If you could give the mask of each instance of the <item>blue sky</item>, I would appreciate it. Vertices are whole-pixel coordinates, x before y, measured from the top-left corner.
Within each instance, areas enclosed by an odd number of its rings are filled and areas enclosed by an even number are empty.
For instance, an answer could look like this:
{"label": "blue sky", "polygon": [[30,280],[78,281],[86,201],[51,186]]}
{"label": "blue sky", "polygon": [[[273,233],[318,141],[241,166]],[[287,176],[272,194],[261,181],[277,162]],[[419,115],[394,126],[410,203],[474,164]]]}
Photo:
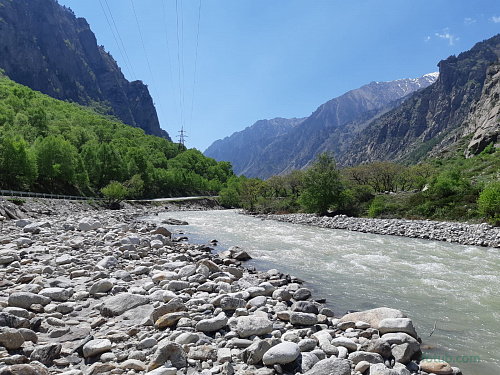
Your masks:
{"label": "blue sky", "polygon": [[324,102],[372,81],[388,81],[403,78],[414,78],[437,70],[437,63],[451,55],[468,50],[476,43],[500,33],[500,2],[496,0],[389,0],[385,1],[367,0],[336,1],[332,0],[176,0],[59,0],[60,4],[70,7],[77,16],[86,18],[101,45],[117,60],[128,80],[140,79],[147,84],[156,106],[161,125],[175,140],[182,125],[187,132],[186,145],[203,151],[214,141],[241,130],[259,120],[277,117],[306,117]]}

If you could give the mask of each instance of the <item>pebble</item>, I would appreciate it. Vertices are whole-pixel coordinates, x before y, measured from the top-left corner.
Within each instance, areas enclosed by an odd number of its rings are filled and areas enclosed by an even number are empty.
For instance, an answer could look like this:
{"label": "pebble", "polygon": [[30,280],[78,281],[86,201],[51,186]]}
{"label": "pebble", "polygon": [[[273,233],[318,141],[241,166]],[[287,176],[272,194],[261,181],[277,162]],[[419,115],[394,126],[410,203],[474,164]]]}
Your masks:
{"label": "pebble", "polygon": [[345,215],[337,215],[333,217],[319,216],[312,214],[285,214],[281,215],[273,214],[267,214],[255,215],[260,218],[267,220],[273,220],[298,224],[315,226],[324,228],[339,229],[384,235],[391,235],[440,241],[452,242],[465,245],[482,246],[500,248],[500,227],[494,227],[486,223],[478,224],[424,220],[390,219],[377,219],[349,217]]}
{"label": "pebble", "polygon": [[[406,374],[409,368],[413,374],[445,374],[457,372],[446,363],[430,364],[415,358],[421,349],[412,321],[398,310],[383,308],[350,314],[335,320],[332,310],[312,300],[312,291],[295,278],[284,275],[275,269],[260,273],[241,264],[252,255],[236,246],[219,256],[206,246],[172,241],[172,234],[182,234],[175,221],[157,222],[148,215],[167,211],[164,207],[139,206],[113,211],[92,208],[82,203],[50,203],[53,215],[45,216],[37,210],[19,220],[4,220],[0,264],[2,275],[0,294],[0,374],[40,374],[87,375],[104,373],[161,375],[186,374],[261,374],[357,375],[361,373]],[[303,215],[296,218],[325,226],[335,218],[324,219]]]}

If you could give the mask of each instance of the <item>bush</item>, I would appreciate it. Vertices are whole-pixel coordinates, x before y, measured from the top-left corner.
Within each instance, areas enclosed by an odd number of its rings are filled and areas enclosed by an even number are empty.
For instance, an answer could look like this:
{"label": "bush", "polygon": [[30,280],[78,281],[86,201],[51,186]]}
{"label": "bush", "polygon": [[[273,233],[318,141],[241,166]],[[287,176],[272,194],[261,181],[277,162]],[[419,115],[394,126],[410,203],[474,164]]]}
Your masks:
{"label": "bush", "polygon": [[228,208],[235,208],[240,207],[240,200],[238,192],[235,188],[231,187],[227,187],[229,188],[224,188],[220,191],[219,196],[219,202],[223,207]]}
{"label": "bush", "polygon": [[494,225],[500,225],[500,182],[489,183],[485,188],[480,194],[477,202],[478,204],[478,210],[479,214],[487,218],[490,223]]}
{"label": "bush", "polygon": [[128,193],[128,189],[121,183],[116,181],[111,181],[107,186],[101,189],[101,193],[103,194],[107,201],[109,207],[113,209],[119,208],[120,202],[126,197]]}
{"label": "bush", "polygon": [[384,213],[385,207],[385,201],[383,197],[382,196],[379,196],[375,197],[370,205],[368,212],[368,216],[372,218],[375,218]]}

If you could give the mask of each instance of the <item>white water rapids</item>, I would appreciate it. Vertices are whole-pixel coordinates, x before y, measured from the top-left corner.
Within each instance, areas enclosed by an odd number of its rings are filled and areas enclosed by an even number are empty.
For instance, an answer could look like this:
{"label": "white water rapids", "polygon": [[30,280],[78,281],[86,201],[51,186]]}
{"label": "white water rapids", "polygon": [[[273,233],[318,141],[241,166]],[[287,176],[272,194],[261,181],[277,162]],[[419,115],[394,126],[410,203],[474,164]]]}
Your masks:
{"label": "white water rapids", "polygon": [[[180,211],[163,213],[148,220],[159,220],[169,217],[186,221],[190,225],[171,228],[183,231],[192,243],[205,243],[215,238],[220,242],[216,250],[226,249],[233,245],[244,247],[254,259],[248,263],[265,272],[272,267],[306,281],[306,287],[312,289],[314,298],[326,298],[328,304],[338,316],[349,310],[362,310],[383,306],[400,309],[410,317],[423,341],[422,346],[425,355],[442,357],[453,366],[460,367],[465,375],[496,375],[500,373],[500,249],[465,246],[449,243],[319,228],[272,221],[265,221],[240,214],[236,211],[210,211],[184,212]],[[437,328],[429,338],[435,324]]]}

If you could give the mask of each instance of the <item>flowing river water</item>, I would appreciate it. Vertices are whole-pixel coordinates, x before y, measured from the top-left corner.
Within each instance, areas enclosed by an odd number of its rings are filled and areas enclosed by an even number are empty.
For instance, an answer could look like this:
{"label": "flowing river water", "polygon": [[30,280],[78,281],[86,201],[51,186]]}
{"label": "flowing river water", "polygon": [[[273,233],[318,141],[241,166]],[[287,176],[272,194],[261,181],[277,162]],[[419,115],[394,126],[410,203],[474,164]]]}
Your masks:
{"label": "flowing river water", "polygon": [[448,361],[453,366],[460,367],[465,375],[498,375],[500,370],[500,249],[458,245],[449,243],[320,228],[264,220],[229,211],[166,212],[150,219],[174,218],[187,221],[190,225],[174,228],[186,234],[192,243],[205,243],[215,238],[220,242],[216,250],[222,250],[234,245],[244,247],[254,259],[247,263],[262,271],[275,268],[306,281],[305,286],[311,289],[315,298],[326,298],[327,304],[339,316],[350,310],[362,310],[384,306],[399,309],[410,317],[423,341],[422,345],[424,356],[437,356]]}

